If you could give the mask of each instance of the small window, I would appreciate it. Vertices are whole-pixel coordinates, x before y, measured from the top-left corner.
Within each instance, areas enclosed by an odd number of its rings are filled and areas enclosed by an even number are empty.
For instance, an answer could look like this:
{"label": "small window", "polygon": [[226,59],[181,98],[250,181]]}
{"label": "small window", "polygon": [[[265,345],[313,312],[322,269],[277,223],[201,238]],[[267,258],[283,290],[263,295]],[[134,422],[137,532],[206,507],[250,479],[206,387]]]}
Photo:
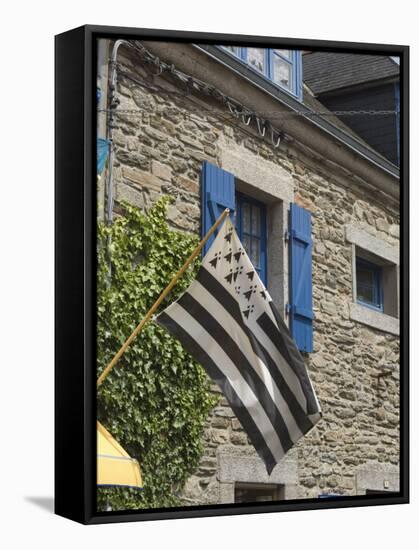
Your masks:
{"label": "small window", "polygon": [[358,303],[375,309],[383,312],[383,278],[382,267],[357,256],[356,261],[356,277],[357,299]]}
{"label": "small window", "polygon": [[283,87],[288,88],[290,87],[291,83],[292,66],[288,50],[272,50],[272,80],[276,83]]}
{"label": "small window", "polygon": [[266,205],[245,195],[236,193],[236,227],[238,235],[258,274],[264,284],[267,285],[266,267]]}
{"label": "small window", "polygon": [[351,243],[352,253],[352,273],[353,301],[349,305],[349,313],[350,319],[360,323],[391,334],[398,335],[400,331],[399,314],[400,279],[399,274],[399,246],[392,246],[351,223],[345,226],[346,240]]}
{"label": "small window", "polygon": [[297,98],[302,100],[302,60],[301,51],[295,50],[243,47],[231,46],[221,46],[223,49],[228,51],[243,62],[281,88],[284,89]]}
{"label": "small window", "polygon": [[235,503],[264,502],[283,500],[284,496],[283,485],[269,484],[243,483],[235,483],[234,500]]}
{"label": "small window", "polygon": [[241,48],[236,46],[225,46],[225,50],[226,49],[235,55],[239,57],[240,57],[240,52]]}
{"label": "small window", "polygon": [[266,73],[266,63],[265,54],[266,50],[259,48],[247,48],[247,63],[257,70],[262,73]]}

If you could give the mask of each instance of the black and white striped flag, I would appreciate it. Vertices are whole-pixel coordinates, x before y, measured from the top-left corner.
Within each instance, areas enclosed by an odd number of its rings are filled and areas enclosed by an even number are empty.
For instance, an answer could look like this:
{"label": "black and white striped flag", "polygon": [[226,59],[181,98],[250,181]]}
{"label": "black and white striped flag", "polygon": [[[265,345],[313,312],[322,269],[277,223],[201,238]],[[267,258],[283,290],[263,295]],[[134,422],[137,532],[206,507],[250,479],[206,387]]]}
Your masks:
{"label": "black and white striped flag", "polygon": [[211,378],[219,385],[235,414],[264,463],[269,474],[283,456],[321,418],[321,410],[302,358],[285,324],[247,255],[229,218],[227,218],[203,260],[197,277],[181,297],[165,309],[155,320],[175,336],[192,356],[205,367]]}

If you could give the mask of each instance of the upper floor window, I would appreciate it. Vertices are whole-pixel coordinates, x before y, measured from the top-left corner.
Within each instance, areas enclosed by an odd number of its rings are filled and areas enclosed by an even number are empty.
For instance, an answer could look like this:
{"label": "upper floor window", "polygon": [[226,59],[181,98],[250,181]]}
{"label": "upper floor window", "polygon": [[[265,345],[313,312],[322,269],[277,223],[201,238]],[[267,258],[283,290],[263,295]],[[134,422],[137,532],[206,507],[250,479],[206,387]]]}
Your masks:
{"label": "upper floor window", "polygon": [[302,97],[302,72],[301,51],[280,49],[256,48],[232,46],[223,46],[224,49],[230,52],[242,61],[283,89],[284,89],[300,100]]}

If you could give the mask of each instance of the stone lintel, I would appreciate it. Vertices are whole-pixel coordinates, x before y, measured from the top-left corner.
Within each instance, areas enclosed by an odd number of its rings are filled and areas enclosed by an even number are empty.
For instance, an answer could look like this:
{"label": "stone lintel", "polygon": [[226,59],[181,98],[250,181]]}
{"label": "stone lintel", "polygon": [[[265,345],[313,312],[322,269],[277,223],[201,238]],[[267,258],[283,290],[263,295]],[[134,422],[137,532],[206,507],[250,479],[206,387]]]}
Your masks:
{"label": "stone lintel", "polygon": [[[270,161],[253,154],[250,150],[233,142],[225,142],[223,137],[218,144],[221,151],[220,156],[221,168],[230,172],[246,187],[252,187],[254,197],[268,203],[277,200],[281,200],[288,203],[293,201],[294,193],[294,186],[292,176],[285,168]],[[242,191],[248,191],[244,187]]]}
{"label": "stone lintel", "polygon": [[393,264],[399,265],[399,246],[393,246],[361,229],[352,224],[347,224],[345,227],[345,232],[346,240],[384,260]]}
{"label": "stone lintel", "polygon": [[279,462],[270,475],[267,472],[264,463],[258,456],[240,455],[236,453],[228,453],[224,450],[217,452],[218,468],[218,475],[220,483],[237,483],[235,482],[250,483],[287,484],[298,485],[298,468],[297,459],[293,456],[286,456]]}
{"label": "stone lintel", "polygon": [[387,464],[381,464],[372,462],[360,466],[356,474],[356,479],[357,493],[361,494],[366,492],[366,490],[379,491],[387,490],[391,492],[399,492],[399,466]]}

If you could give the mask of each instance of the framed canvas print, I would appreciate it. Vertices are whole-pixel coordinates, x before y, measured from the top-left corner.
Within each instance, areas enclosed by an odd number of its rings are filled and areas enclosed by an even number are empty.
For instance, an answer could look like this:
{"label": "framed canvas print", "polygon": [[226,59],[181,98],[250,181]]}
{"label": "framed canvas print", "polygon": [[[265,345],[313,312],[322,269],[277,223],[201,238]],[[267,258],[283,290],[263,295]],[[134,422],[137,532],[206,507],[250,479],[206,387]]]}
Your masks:
{"label": "framed canvas print", "polygon": [[56,36],[56,513],[83,523],[95,523],[402,503],[408,502],[408,47],[404,46],[86,26]]}

